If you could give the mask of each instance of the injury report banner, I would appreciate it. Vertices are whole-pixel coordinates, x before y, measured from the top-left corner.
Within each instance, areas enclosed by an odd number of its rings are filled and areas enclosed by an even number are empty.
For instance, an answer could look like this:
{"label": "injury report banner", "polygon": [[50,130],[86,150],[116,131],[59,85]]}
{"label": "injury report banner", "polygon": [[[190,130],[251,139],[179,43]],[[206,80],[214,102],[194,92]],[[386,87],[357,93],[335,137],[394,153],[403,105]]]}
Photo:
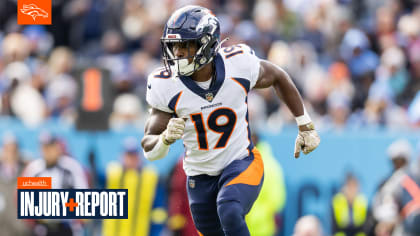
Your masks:
{"label": "injury report banner", "polygon": [[29,178],[18,180],[17,201],[17,213],[18,219],[128,219],[128,189],[48,189],[51,185],[51,179],[44,179],[40,178]]}

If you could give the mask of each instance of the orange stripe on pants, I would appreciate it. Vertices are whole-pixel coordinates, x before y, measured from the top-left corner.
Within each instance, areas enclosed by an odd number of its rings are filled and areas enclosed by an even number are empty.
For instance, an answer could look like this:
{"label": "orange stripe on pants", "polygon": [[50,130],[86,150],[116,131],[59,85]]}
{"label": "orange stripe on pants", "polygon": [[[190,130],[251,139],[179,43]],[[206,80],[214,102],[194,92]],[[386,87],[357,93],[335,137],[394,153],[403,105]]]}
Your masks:
{"label": "orange stripe on pants", "polygon": [[264,167],[261,155],[258,150],[254,147],[252,151],[253,155],[254,155],[254,159],[247,169],[233,179],[227,184],[224,186],[227,186],[235,184],[240,184],[255,185],[253,186],[259,185],[263,176],[264,171]]}

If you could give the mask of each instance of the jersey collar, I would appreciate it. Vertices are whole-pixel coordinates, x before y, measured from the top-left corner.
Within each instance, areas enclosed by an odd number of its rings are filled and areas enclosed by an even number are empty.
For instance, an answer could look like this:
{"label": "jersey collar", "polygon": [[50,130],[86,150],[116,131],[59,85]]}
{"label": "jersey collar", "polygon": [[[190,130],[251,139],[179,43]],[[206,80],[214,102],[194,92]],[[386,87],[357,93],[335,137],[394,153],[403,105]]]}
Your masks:
{"label": "jersey collar", "polygon": [[213,98],[215,97],[217,93],[220,89],[225,79],[225,66],[222,58],[220,54],[217,54],[214,60],[216,72],[216,80],[210,88],[206,90],[197,85],[190,77],[186,76],[180,76],[180,79],[183,84],[189,89],[196,94],[204,99],[209,102],[212,102]]}

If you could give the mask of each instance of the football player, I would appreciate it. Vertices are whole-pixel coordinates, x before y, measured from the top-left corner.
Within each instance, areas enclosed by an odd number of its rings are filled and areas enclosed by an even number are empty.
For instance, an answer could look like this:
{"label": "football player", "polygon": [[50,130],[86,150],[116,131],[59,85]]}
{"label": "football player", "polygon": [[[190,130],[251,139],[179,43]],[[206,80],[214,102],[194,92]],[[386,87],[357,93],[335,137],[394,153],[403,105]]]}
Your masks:
{"label": "football player", "polygon": [[250,235],[243,216],[248,213],[259,193],[263,179],[263,165],[260,154],[251,141],[248,121],[247,96],[250,89],[273,87],[278,95],[285,103],[296,118],[299,129],[294,152],[295,157],[298,158],[301,150],[306,154],[314,150],[320,143],[320,139],[309,116],[306,112],[300,95],[289,76],[279,67],[255,56],[253,50],[244,44],[221,48],[219,20],[208,9],[197,6],[186,6],[174,12],[166,24],[161,41],[165,67],[156,70],[148,77],[147,101],[151,107],[151,113],[145,127],[145,134],[141,142],[146,159],[157,160],[166,156],[170,145],[179,139],[183,139],[185,150],[183,166],[187,176],[187,188],[190,207],[195,225],[201,235]]}

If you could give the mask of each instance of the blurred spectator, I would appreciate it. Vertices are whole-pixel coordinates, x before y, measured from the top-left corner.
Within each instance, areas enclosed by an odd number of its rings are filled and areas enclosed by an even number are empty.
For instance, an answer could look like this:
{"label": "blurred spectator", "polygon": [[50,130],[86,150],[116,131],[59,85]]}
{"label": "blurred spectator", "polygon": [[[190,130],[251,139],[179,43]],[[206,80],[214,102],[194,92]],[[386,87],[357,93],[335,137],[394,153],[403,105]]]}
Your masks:
{"label": "blurred spectator", "polygon": [[401,95],[408,83],[409,78],[408,73],[405,67],[405,58],[404,54],[401,49],[395,47],[391,47],[384,51],[381,57],[381,64],[377,70],[375,81],[372,86],[381,86],[376,84],[382,83],[383,90],[382,92],[388,95],[391,101],[395,101],[396,98]]}
{"label": "blurred spectator", "polygon": [[420,196],[420,172],[419,159],[414,162],[413,168],[401,168],[403,172],[398,178],[393,178],[396,186],[388,189],[385,196],[388,200],[383,202],[380,206],[382,211],[388,210],[388,214],[393,216],[392,220],[381,220],[376,227],[375,232],[378,235],[393,235],[397,236],[400,235],[409,236],[420,235],[420,205],[418,197]]}
{"label": "blurred spectator", "polygon": [[[165,20],[171,11],[187,4],[197,4],[209,7],[219,17],[222,24],[222,38],[231,37],[225,46],[238,43],[248,43],[260,57],[267,58],[290,73],[314,118],[320,117],[327,128],[340,129],[348,125],[369,126],[384,125],[393,128],[406,129],[413,116],[413,109],[406,110],[420,88],[420,62],[419,58],[420,38],[420,8],[410,0],[400,1],[386,1],[370,0],[366,2],[342,0],[317,0],[312,2],[267,0],[263,1],[203,1],[199,0],[185,1],[160,0],[156,1],[78,0],[58,0],[53,3],[53,26],[17,26],[7,9],[16,9],[16,2],[8,0],[2,3],[2,20],[0,30],[1,53],[0,62],[0,92],[2,96],[2,114],[17,117],[32,126],[37,126],[50,117],[63,119],[71,123],[75,118],[74,96],[80,99],[86,90],[81,87],[75,88],[70,67],[73,61],[84,67],[97,66],[109,70],[110,87],[118,94],[136,93],[144,105],[145,86],[147,74],[159,62],[161,54],[159,41]],[[261,91],[266,104],[266,119],[290,121],[285,117],[278,113],[282,107],[271,91]],[[330,86],[327,70],[343,61],[349,73],[345,80],[337,80],[339,85]],[[13,71],[14,76],[28,74],[24,88],[16,90],[19,81],[7,78],[6,71]],[[101,114],[100,127],[107,130],[108,115]],[[15,111],[11,108],[11,94],[19,90],[16,96]],[[20,68],[18,73],[12,62],[22,62],[27,69]],[[101,100],[112,99],[105,91]],[[53,67],[68,68],[59,73]],[[109,113],[113,102],[106,102]],[[79,81],[80,76],[76,72],[75,81]],[[72,48],[63,50],[60,45]],[[334,120],[334,126],[326,124]],[[159,8],[159,14],[154,13]]]}
{"label": "blurred spectator", "polygon": [[170,176],[169,191],[169,203],[168,205],[169,217],[167,226],[173,233],[174,236],[198,236],[198,232],[195,227],[191,214],[188,200],[188,196],[186,188],[186,184],[187,178],[183,169],[183,158],[182,156],[174,167]]}
{"label": "blurred spectator", "polygon": [[321,129],[329,129],[327,128],[342,129],[349,126],[347,125],[354,125],[358,123],[355,119],[349,120],[351,116],[352,112],[351,107],[351,102],[353,97],[355,93],[355,89],[351,81],[350,74],[348,68],[345,63],[341,62],[334,62],[329,68],[328,75],[328,80],[327,84],[326,89],[328,96],[326,100],[327,110],[326,116],[323,117],[321,124]]}
{"label": "blurred spectator", "polygon": [[7,35],[6,36],[3,40],[2,45],[2,52],[3,60],[6,65],[12,62],[19,61],[23,61],[27,59],[27,58],[30,54],[30,44],[27,38],[22,35],[23,34],[16,33],[12,33]]}
{"label": "blurred spectator", "polygon": [[7,114],[15,116],[21,120],[25,125],[33,127],[41,124],[44,120],[46,113],[46,109],[45,102],[41,94],[32,86],[31,81],[32,76],[30,71],[26,64],[22,62],[15,62],[8,64],[4,71],[4,76],[7,81],[8,86],[3,96],[3,112]]}
{"label": "blurred spectator", "polygon": [[321,1],[318,9],[317,9],[319,17],[320,25],[321,25],[320,29],[325,37],[325,45],[324,43],[325,51],[322,53],[329,56],[326,57],[337,57],[339,53],[339,47],[342,40],[345,34],[354,24],[353,14],[349,8],[340,4],[339,5],[339,1]]}
{"label": "blurred spectator", "polygon": [[52,35],[46,31],[46,30],[45,26],[39,25],[29,25],[23,29],[22,33],[25,35],[29,42],[30,47],[30,51],[32,55],[36,55],[44,57],[48,55],[46,54],[52,49],[54,41]]}
{"label": "blurred spectator", "polygon": [[111,73],[111,79],[113,83],[116,88],[117,93],[121,93],[126,92],[130,90],[131,84],[127,83],[127,74],[125,73],[128,69],[129,63],[129,57],[124,49],[125,45],[121,34],[117,31],[110,30],[104,33],[103,37],[101,42],[103,50],[98,58],[98,65],[103,68],[107,68]]}
{"label": "blurred spectator", "polygon": [[[264,54],[261,54],[265,56],[273,40],[280,37],[276,31],[277,25],[282,22],[277,20],[278,14],[277,7],[273,1],[257,1],[253,10],[253,20],[259,32],[258,41],[259,46],[258,50],[262,50],[258,52]],[[228,29],[233,27],[232,21],[222,20],[225,18],[219,18],[221,21],[222,39],[229,30]]]}
{"label": "blurred spectator", "polygon": [[259,195],[250,212],[246,216],[246,221],[251,235],[266,236],[274,235],[278,232],[283,232],[284,228],[282,219],[277,219],[283,217],[284,212],[283,212],[286,201],[286,190],[284,177],[282,168],[276,159],[273,155],[271,148],[269,144],[259,139],[258,134],[254,131],[252,134],[252,142],[256,144],[256,147],[261,154],[264,164],[264,182]]}
{"label": "blurred spectator", "polygon": [[307,215],[302,217],[298,219],[295,225],[294,230],[293,236],[321,236],[325,235],[323,233],[322,226],[319,220],[316,216],[311,215]]}
{"label": "blurred spectator", "polygon": [[26,164],[26,160],[27,158],[23,156],[19,146],[18,140],[14,134],[10,132],[6,132],[2,139],[2,147],[0,155],[0,178],[6,181],[10,181],[15,182],[17,177],[20,176],[23,169]]}
{"label": "blurred spectator", "polygon": [[396,24],[395,26],[396,19],[395,21],[396,15],[395,17],[396,12],[388,6],[384,5],[377,9],[376,14],[376,32],[380,46],[381,50],[385,50],[387,49],[389,45],[385,44],[386,40],[393,40],[389,43],[395,44],[396,37],[395,32]]}
{"label": "blurred spectator", "polygon": [[115,128],[130,127],[140,127],[143,123],[144,114],[143,112],[144,110],[140,101],[138,97],[132,94],[122,94],[116,98],[114,102],[113,111],[110,118],[110,123],[111,127]]}
{"label": "blurred spectator", "polygon": [[365,111],[366,121],[370,124],[378,124],[385,125],[389,127],[397,127],[401,128],[407,125],[407,117],[406,112],[397,103],[397,99],[405,90],[409,80],[408,73],[405,68],[405,60],[403,52],[399,48],[391,47],[384,51],[381,57],[381,64],[377,69],[375,81],[371,86],[369,90],[369,94],[366,103]]}
{"label": "blurred spectator", "polygon": [[409,48],[419,40],[420,26],[420,24],[418,20],[419,17],[413,14],[406,14],[402,16],[401,16],[399,20],[398,21],[398,29],[401,37],[402,37],[401,42],[404,46]]}
{"label": "blurred spectator", "polygon": [[406,85],[405,89],[400,95],[398,98],[399,103],[403,105],[404,106],[406,106],[411,103],[419,90],[420,92],[420,36],[419,39],[409,47],[408,52],[409,57],[408,58],[410,65],[410,78],[407,85]]}
{"label": "blurred spectator", "polygon": [[324,40],[325,42],[324,36],[321,31],[321,20],[317,11],[310,11],[305,15],[304,24],[304,28],[302,38],[302,40],[306,41],[311,43],[318,53],[322,53],[322,52],[324,48]]}
{"label": "blurred spectator", "polygon": [[359,108],[363,108],[364,103],[367,97],[370,86],[374,79],[374,72],[379,62],[378,56],[370,49],[370,43],[365,33],[358,29],[353,28],[353,29],[348,30],[345,34],[340,47],[340,55],[348,64],[352,79],[356,89],[358,92],[354,98],[353,103],[353,109]]}
{"label": "blurred spectator", "polygon": [[[291,61],[286,58],[292,57],[292,53],[287,43],[283,41],[275,41],[271,46],[268,55],[268,60],[281,67],[286,70],[290,69]],[[280,104],[273,90],[269,89],[263,89],[258,91],[264,98],[266,104],[267,110],[266,108],[266,113],[268,117],[278,109]]]}
{"label": "blurred spectator", "polygon": [[22,220],[17,220],[16,197],[16,191],[17,177],[20,176],[23,169],[26,163],[23,157],[17,140],[13,133],[6,132],[2,139],[2,147],[0,155],[0,221],[1,235],[8,236],[12,236],[29,235],[29,229]]}
{"label": "blurred spectator", "polygon": [[408,111],[408,118],[411,124],[415,125],[418,127],[420,127],[420,90],[419,90],[416,95],[412,102],[409,106]]}
{"label": "blurred spectator", "polygon": [[9,25],[12,24],[13,21],[17,21],[16,14],[16,5],[17,5],[16,1],[12,0],[6,0],[0,2],[0,29],[4,29],[7,30]]}
{"label": "blurred spectator", "polygon": [[46,114],[45,103],[41,95],[33,83],[32,66],[36,66],[37,64],[33,58],[29,57],[31,50],[29,41],[24,35],[17,33],[13,33],[6,36],[2,42],[2,46],[4,69],[2,72],[0,69],[0,76],[1,80],[0,91],[2,95],[2,114],[14,116],[20,119],[28,126],[36,126],[43,122]]}
{"label": "blurred spectator", "polygon": [[286,68],[290,71],[291,75],[297,86],[303,93],[306,100],[310,101],[317,114],[324,115],[325,113],[325,100],[327,95],[327,84],[326,77],[327,79],[326,70],[318,63],[318,56],[313,45],[308,41],[298,41],[290,44],[290,49],[292,60],[288,59],[289,63]]}
{"label": "blurred spectator", "polygon": [[62,47],[57,47],[51,54],[48,63],[48,69],[47,84],[45,93],[49,111],[51,117],[58,117],[73,121],[75,117],[75,111],[76,104],[75,103],[77,91],[77,84],[75,80],[71,75],[74,62],[72,51],[68,48]]}
{"label": "blurred spectator", "polygon": [[406,176],[405,174],[400,183],[401,189],[395,195],[397,201],[400,207],[401,222],[401,229],[400,229],[403,233],[403,235],[411,236],[420,235],[420,176],[420,152],[415,164],[418,165],[413,168],[407,171]]}
{"label": "blurred spectator", "polygon": [[348,121],[351,111],[351,99],[347,96],[345,94],[341,93],[337,90],[335,90],[328,95],[327,102],[327,114],[326,120],[324,120],[324,128],[326,128],[325,126],[329,126],[333,128],[333,130],[341,130],[347,127]]}
{"label": "blurred spectator", "polygon": [[[58,137],[46,131],[41,133],[40,140],[42,154],[42,158],[37,159],[29,163],[23,171],[22,176],[29,177],[52,177],[52,189],[84,189],[88,188],[87,176],[82,167],[75,159],[64,154],[62,142]],[[65,220],[60,221],[54,220],[40,220],[35,222],[33,229],[34,235],[59,235],[63,236],[70,235],[82,235],[81,221]]]}
{"label": "blurred spectator", "polygon": [[102,235],[106,236],[145,235],[159,235],[164,228],[167,218],[167,212],[165,208],[166,194],[163,182],[159,178],[158,173],[151,167],[145,165],[142,160],[139,148],[138,139],[134,137],[126,137],[123,142],[123,150],[121,158],[118,162],[110,162],[107,167],[106,174],[106,188],[113,189],[128,189],[128,199],[132,199],[128,201],[128,219],[122,220],[104,220],[103,223]]}
{"label": "blurred spectator", "polygon": [[54,39],[54,46],[69,46],[74,49],[79,49],[86,39],[84,36],[84,31],[87,24],[87,19],[86,15],[89,9],[92,5],[90,4],[95,0],[54,0],[52,6],[52,12],[55,12],[52,15],[52,24],[47,27],[48,31],[53,35]]}
{"label": "blurred spectator", "polygon": [[332,224],[332,232],[334,236],[365,236],[366,234],[363,230],[366,221],[368,208],[368,203],[366,197],[360,192],[359,187],[359,180],[355,176],[351,174],[347,174],[345,183],[342,187],[341,191],[335,195],[332,200],[332,213],[333,217]]}
{"label": "blurred spectator", "polygon": [[369,223],[370,232],[374,232],[379,231],[384,234],[387,233],[391,234],[398,221],[398,206],[394,196],[397,190],[407,168],[412,154],[412,148],[409,142],[403,138],[395,141],[388,147],[387,152],[393,166],[393,170],[389,177],[386,178],[379,186],[372,203],[372,215],[370,216]]}
{"label": "blurred spectator", "polygon": [[147,105],[145,96],[146,92],[147,77],[150,72],[159,65],[159,61],[155,59],[148,53],[144,51],[137,51],[132,54],[130,61],[130,68],[126,82],[126,87],[130,89],[129,91],[136,94],[141,100],[142,105]]}

